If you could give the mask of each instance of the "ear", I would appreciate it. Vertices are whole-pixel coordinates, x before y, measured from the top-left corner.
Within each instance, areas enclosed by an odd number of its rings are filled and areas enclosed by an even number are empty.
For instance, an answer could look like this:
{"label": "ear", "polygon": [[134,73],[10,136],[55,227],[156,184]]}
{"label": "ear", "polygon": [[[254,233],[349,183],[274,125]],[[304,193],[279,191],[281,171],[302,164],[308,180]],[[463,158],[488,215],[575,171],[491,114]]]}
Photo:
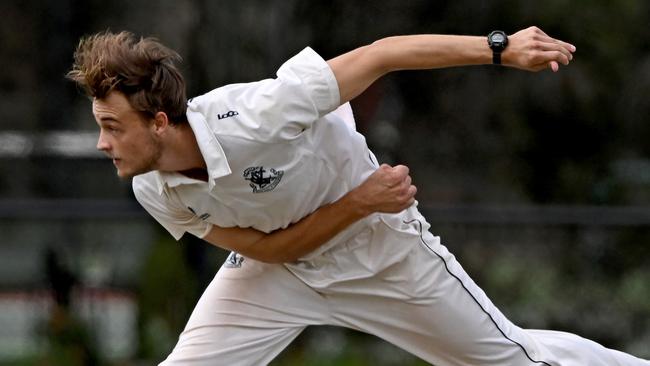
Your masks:
{"label": "ear", "polygon": [[156,113],[154,117],[152,126],[154,133],[159,134],[159,135],[164,133],[170,125],[169,119],[168,118],[165,112],[160,111]]}

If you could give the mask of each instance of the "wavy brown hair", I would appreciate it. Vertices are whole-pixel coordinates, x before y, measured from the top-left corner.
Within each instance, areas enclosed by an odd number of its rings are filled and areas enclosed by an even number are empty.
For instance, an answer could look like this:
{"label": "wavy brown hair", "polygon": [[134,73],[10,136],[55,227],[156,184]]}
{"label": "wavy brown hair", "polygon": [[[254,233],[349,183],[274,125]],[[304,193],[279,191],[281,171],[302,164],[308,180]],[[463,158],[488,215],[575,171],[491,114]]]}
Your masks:
{"label": "wavy brown hair", "polygon": [[185,81],[175,64],[181,61],[181,57],[174,51],[163,45],[155,38],[138,38],[130,32],[123,31],[119,33],[104,32],[86,37],[81,39],[74,54],[74,63],[72,68],[65,76],[82,88],[88,96],[101,99],[113,90],[121,92],[126,96],[133,108],[151,118],[159,111],[165,112],[172,123],[186,123],[186,100]]}

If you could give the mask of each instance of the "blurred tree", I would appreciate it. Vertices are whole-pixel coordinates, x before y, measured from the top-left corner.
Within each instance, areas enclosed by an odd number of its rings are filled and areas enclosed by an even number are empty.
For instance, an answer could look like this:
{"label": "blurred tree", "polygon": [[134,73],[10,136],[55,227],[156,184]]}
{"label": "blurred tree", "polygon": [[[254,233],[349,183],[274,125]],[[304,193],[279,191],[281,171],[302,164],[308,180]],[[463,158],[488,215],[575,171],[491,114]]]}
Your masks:
{"label": "blurred tree", "polygon": [[48,248],[45,257],[45,266],[47,278],[51,285],[52,293],[55,300],[46,325],[45,332],[48,348],[40,364],[50,366],[93,366],[100,365],[100,359],[91,334],[84,323],[79,320],[71,310],[71,292],[77,281],[71,272],[60,263],[58,255],[54,249]]}
{"label": "blurred tree", "polygon": [[153,359],[159,362],[163,360],[173,347],[189,316],[198,298],[199,292],[195,275],[184,260],[183,251],[180,245],[165,233],[161,233],[160,237],[152,247],[149,258],[143,267],[138,293],[140,338],[139,356],[148,359]]}

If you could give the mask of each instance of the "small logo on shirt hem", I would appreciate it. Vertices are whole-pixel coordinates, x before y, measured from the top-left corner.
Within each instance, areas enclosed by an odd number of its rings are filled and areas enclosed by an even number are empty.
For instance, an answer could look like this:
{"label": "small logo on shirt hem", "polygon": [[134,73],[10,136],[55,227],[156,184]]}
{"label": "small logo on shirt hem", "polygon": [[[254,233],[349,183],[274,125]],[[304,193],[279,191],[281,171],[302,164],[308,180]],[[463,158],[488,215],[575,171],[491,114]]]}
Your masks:
{"label": "small logo on shirt hem", "polygon": [[197,215],[197,214],[194,209],[188,206],[188,209],[195,215],[200,219],[204,221],[211,216],[209,213],[205,213],[200,215]]}
{"label": "small logo on shirt hem", "polygon": [[244,257],[235,252],[231,252],[230,254],[224,263],[224,267],[229,268],[239,268],[241,267],[244,260]]}
{"label": "small logo on shirt hem", "polygon": [[243,173],[244,179],[250,181],[250,186],[253,190],[253,193],[261,193],[271,191],[278,185],[282,178],[284,171],[271,168],[268,175],[265,175],[266,171],[263,166],[258,166],[256,167],[250,167],[245,169]]}

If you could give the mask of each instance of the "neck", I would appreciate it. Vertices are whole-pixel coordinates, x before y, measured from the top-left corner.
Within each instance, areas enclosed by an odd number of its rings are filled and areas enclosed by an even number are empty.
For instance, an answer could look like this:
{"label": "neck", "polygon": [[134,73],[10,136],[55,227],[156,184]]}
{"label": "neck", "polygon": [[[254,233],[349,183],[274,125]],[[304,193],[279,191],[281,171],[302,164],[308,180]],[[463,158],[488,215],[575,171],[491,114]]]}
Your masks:
{"label": "neck", "polygon": [[204,168],[196,168],[198,169],[194,169],[179,171],[179,173],[185,176],[193,179],[200,180],[206,182],[208,182],[209,178],[208,171]]}
{"label": "neck", "polygon": [[206,164],[197,143],[196,138],[189,124],[182,124],[170,128],[162,143],[162,153],[158,163],[157,170],[182,172],[189,171],[206,171]]}

